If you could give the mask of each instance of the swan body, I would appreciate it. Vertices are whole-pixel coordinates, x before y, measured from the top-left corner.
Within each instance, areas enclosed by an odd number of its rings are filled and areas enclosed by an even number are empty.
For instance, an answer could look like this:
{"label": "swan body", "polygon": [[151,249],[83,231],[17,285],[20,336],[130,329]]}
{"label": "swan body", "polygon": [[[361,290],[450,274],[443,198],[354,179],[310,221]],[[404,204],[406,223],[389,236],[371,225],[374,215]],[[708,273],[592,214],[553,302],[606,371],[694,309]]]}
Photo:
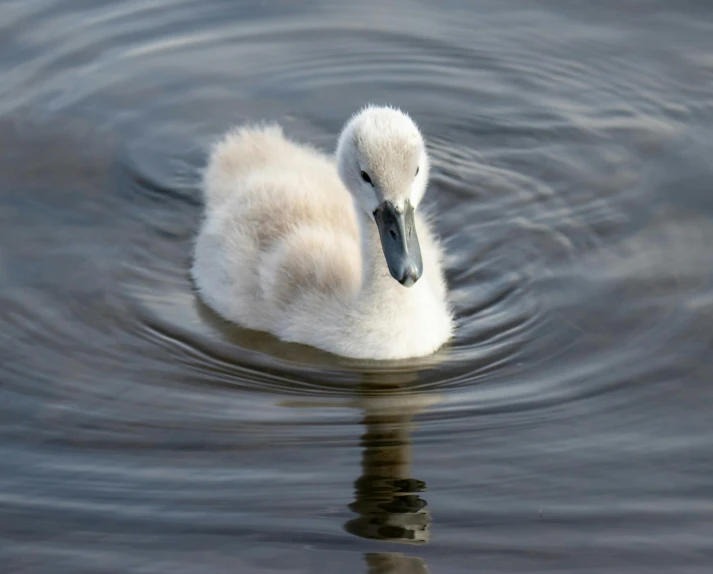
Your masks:
{"label": "swan body", "polygon": [[249,328],[271,332],[282,340],[303,343],[346,357],[374,359],[401,359],[432,354],[452,336],[453,322],[441,266],[441,249],[427,222],[416,209],[427,187],[428,159],[420,130],[405,113],[392,108],[369,106],[351,117],[340,136],[335,157],[326,156],[312,147],[289,140],[278,125],[247,126],[231,130],[213,147],[203,179],[205,213],[196,242],[192,274],[200,297],[222,317]]}

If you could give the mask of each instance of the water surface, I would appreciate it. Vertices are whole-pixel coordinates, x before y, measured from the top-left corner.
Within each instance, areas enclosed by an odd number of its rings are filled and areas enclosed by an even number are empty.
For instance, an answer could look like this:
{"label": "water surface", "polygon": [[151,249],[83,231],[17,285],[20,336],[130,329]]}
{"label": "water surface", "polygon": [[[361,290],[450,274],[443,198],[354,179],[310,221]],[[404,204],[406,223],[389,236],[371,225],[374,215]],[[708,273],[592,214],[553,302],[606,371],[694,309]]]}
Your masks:
{"label": "water surface", "polygon": [[[4,0],[0,5],[0,555],[4,572],[272,573],[708,572],[713,561],[713,386],[713,7],[708,2],[515,0],[345,2],[237,2],[225,0]],[[209,143],[232,124],[259,119],[277,120],[294,136],[331,151],[344,118],[369,100],[402,106],[418,121],[428,141],[434,169],[426,203],[447,246],[447,274],[459,326],[454,342],[432,358],[391,365],[350,361],[226,324],[196,300],[189,278],[191,250],[202,208],[197,180]]]}

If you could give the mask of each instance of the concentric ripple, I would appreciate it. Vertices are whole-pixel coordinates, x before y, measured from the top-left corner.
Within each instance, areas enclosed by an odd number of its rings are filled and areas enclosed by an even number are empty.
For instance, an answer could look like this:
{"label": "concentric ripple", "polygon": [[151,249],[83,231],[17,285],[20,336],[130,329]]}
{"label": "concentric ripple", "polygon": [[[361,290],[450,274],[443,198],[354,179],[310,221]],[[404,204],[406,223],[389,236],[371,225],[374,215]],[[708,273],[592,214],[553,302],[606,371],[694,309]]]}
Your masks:
{"label": "concentric ripple", "polygon": [[[307,2],[21,0],[0,2],[0,453],[0,559],[14,571],[240,572],[399,571],[469,572],[476,559],[483,571],[614,570],[636,563],[646,572],[693,571],[710,557],[710,350],[713,346],[713,204],[710,200],[713,142],[713,9],[703,2],[517,2],[448,0],[438,6],[412,1],[355,3]],[[458,323],[456,339],[433,357],[388,364],[347,360],[228,324],[197,300],[187,271],[202,207],[198,179],[209,143],[231,125],[247,120],[278,119],[291,135],[331,150],[344,119],[366,102],[388,102],[407,109],[426,135],[434,169],[426,203],[447,249],[447,277]],[[421,542],[419,558],[374,550],[374,541]]]}

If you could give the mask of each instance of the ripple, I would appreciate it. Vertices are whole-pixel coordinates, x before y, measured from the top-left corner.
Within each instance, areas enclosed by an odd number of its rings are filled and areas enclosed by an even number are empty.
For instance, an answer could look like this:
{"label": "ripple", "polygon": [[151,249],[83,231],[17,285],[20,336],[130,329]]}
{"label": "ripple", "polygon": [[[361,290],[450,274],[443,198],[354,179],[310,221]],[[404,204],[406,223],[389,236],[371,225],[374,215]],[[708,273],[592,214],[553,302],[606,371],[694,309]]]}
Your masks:
{"label": "ripple", "polygon": [[[448,1],[438,11],[416,2],[282,4],[146,0],[107,4],[46,0],[2,3],[0,115],[0,292],[0,487],[5,524],[0,531],[16,562],[25,549],[70,571],[126,563],[120,539],[136,554],[133,572],[157,567],[151,558],[186,544],[225,557],[230,570],[236,550],[255,549],[243,570],[285,571],[311,552],[348,552],[351,533],[367,540],[429,542],[423,555],[437,563],[448,555],[511,571],[523,561],[550,569],[552,558],[602,548],[611,570],[640,555],[616,545],[611,537],[704,553],[710,546],[692,539],[707,533],[708,428],[713,268],[710,190],[710,27],[680,6],[591,5]],[[259,118],[279,120],[290,134],[330,151],[344,119],[366,101],[390,102],[407,108],[425,132],[434,169],[425,205],[445,243],[447,276],[458,325],[456,338],[433,357],[387,364],[348,360],[226,323],[197,300],[187,271],[201,210],[199,178],[209,143],[230,125]],[[370,554],[366,563],[425,567],[425,562]]]}

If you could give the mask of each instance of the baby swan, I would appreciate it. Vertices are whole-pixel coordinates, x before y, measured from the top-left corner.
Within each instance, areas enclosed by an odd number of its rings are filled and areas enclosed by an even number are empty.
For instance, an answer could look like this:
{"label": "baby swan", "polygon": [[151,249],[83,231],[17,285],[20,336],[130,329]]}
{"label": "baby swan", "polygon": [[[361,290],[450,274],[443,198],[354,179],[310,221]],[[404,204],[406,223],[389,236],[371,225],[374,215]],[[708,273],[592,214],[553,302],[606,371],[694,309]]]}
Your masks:
{"label": "baby swan", "polygon": [[204,177],[205,214],[196,242],[192,275],[201,298],[220,315],[245,327],[271,332],[282,340],[304,343],[345,357],[373,359],[401,359],[432,354],[452,336],[453,322],[441,266],[441,249],[426,220],[416,210],[426,190],[429,165],[422,134],[407,114],[389,107],[368,106],[348,120],[339,138],[335,159],[285,137],[279,125],[243,127],[230,132],[213,148]]}

